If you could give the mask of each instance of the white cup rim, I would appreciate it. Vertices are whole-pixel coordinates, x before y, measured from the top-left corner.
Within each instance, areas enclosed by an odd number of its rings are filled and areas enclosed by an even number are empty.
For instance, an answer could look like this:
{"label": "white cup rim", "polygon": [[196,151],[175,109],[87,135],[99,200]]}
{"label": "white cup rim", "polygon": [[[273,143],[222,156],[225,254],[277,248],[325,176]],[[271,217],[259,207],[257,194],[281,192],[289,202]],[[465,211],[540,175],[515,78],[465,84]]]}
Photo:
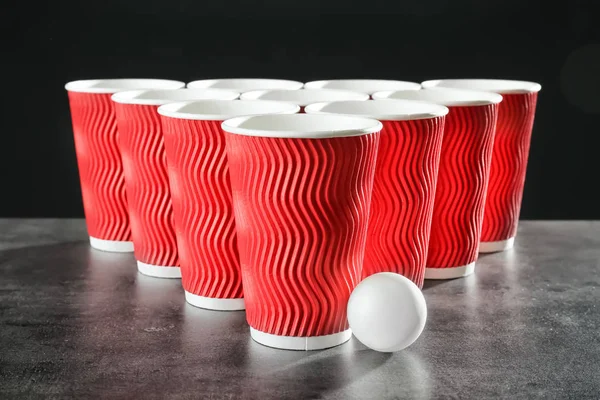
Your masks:
{"label": "white cup rim", "polygon": [[238,98],[240,94],[231,90],[219,89],[191,89],[184,88],[173,90],[134,90],[117,92],[110,97],[114,102],[122,104],[149,105],[153,105],[158,106],[170,103],[177,102],[197,100],[234,100]]}
{"label": "white cup rim", "polygon": [[388,99],[423,101],[442,105],[447,107],[456,106],[481,106],[501,103],[502,99],[502,95],[492,92],[478,91],[470,90],[432,87],[427,89],[418,90],[388,91],[377,92],[372,95],[374,100],[390,100]]}
{"label": "white cup rim", "polygon": [[500,94],[517,94],[536,93],[541,90],[541,86],[539,83],[528,81],[497,79],[437,79],[424,81],[420,84],[424,87],[422,88],[440,87],[460,89],[478,90],[483,91],[494,92]]}
{"label": "white cup rim", "polygon": [[304,88],[307,89],[336,89],[351,90],[369,94],[370,95],[376,92],[387,90],[419,90],[422,86],[416,82],[398,80],[376,79],[333,79],[331,80],[318,80],[305,83]]}
{"label": "white cup rim", "polygon": [[187,84],[187,88],[214,88],[234,90],[242,93],[248,91],[257,90],[280,89],[297,90],[302,88],[304,84],[298,81],[282,79],[260,78],[226,78],[222,79],[210,79],[196,80],[192,81]]}
{"label": "white cup rim", "polygon": [[246,117],[239,117],[226,120],[222,123],[222,129],[228,133],[246,136],[253,136],[275,138],[321,139],[358,136],[379,132],[382,128],[382,123],[374,119],[350,116],[334,115],[294,114],[292,115],[265,115]]}
{"label": "white cup rim", "polygon": [[329,114],[358,116],[368,118],[372,118],[384,121],[418,120],[445,116],[449,111],[447,107],[440,105],[428,102],[408,100],[389,100],[367,101],[347,101],[314,103],[305,108],[306,114]]}
{"label": "white cup rim", "polygon": [[284,102],[261,100],[250,100],[246,101],[232,100],[196,100],[198,101],[174,102],[160,106],[157,110],[160,115],[172,118],[191,120],[211,120],[222,121],[236,117],[269,114],[294,114],[300,111],[300,106]]}
{"label": "white cup rim", "polygon": [[303,107],[313,103],[329,101],[350,100],[365,101],[369,99],[369,94],[347,90],[325,89],[310,89],[292,90],[278,89],[276,90],[256,90],[243,93],[240,98],[242,100],[265,100],[284,101],[293,103]]}
{"label": "white cup rim", "polygon": [[170,90],[179,89],[185,87],[185,83],[181,81],[162,79],[132,78],[98,79],[78,80],[69,82],[64,86],[67,91],[74,92],[100,94],[111,94],[126,90],[155,89],[166,89]]}

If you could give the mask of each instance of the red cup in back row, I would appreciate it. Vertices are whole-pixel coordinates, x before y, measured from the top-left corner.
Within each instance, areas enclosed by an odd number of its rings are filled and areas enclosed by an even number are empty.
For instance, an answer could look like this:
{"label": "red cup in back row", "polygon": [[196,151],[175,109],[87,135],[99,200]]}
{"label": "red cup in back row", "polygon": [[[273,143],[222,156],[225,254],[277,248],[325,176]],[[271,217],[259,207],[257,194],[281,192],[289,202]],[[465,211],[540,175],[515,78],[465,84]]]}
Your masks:
{"label": "red cup in back row", "polygon": [[327,102],[349,100],[365,101],[370,99],[369,94],[347,90],[325,89],[306,89],[302,90],[263,90],[247,92],[241,95],[240,100],[268,100],[288,102],[300,106],[300,112],[304,113],[304,108],[310,104],[320,102]]}
{"label": "red cup in back row", "polygon": [[376,92],[391,90],[420,90],[421,86],[419,83],[406,81],[377,79],[335,79],[331,80],[322,80],[307,82],[304,86],[305,89],[325,89],[346,90],[364,93],[371,95]]}
{"label": "red cup in back row", "polygon": [[506,250],[513,246],[516,235],[525,181],[526,171],[538,93],[542,88],[538,83],[523,81],[487,79],[443,79],[422,82],[424,88],[439,87],[479,90],[497,93],[503,95],[503,101],[499,104],[497,124],[493,150],[479,252],[484,253]]}
{"label": "red cup in back row", "polygon": [[132,252],[133,248],[125,190],[125,184],[122,161],[118,146],[117,126],[114,106],[111,100],[111,94],[124,90],[147,89],[178,89],[185,86],[184,82],[158,79],[100,79],[96,80],[80,80],[67,83],[65,87],[68,92],[77,160],[86,222],[91,246],[99,250],[117,252]]}
{"label": "red cup in back row", "polygon": [[432,219],[425,274],[425,279],[449,279],[468,275],[474,272],[479,246],[487,186],[488,182],[497,116],[498,103],[502,101],[502,96],[493,93],[454,89],[429,89],[416,91],[379,92],[373,95],[373,99],[396,99],[425,101],[449,107],[449,113],[446,117]]}

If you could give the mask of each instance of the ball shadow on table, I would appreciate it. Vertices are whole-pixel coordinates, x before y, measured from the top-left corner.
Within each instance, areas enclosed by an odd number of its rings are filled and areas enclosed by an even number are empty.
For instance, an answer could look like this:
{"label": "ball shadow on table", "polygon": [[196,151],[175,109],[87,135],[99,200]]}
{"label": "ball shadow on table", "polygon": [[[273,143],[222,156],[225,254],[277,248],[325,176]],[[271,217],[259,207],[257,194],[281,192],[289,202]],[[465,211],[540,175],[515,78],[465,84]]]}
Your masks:
{"label": "ball shadow on table", "polygon": [[[427,389],[426,385],[419,383],[429,375],[418,357],[407,351],[392,353],[383,353],[370,350],[353,338],[348,342],[340,346],[326,350],[311,352],[276,350],[253,342],[249,344],[249,367],[253,370],[254,379],[246,383],[258,398],[298,399],[303,398],[319,398],[326,394],[336,394],[344,398],[386,398],[401,395],[410,395]],[[395,376],[393,383],[383,378],[391,372]]]}
{"label": "ball shadow on table", "polygon": [[442,289],[444,287],[448,288],[453,287],[457,285],[472,284],[472,281],[476,279],[475,277],[475,273],[465,277],[460,277],[448,279],[426,279],[423,286],[422,291],[426,292],[428,291],[432,291],[436,288]]}
{"label": "ball shadow on table", "polygon": [[447,283],[451,281],[452,280],[433,280],[427,279],[429,280],[425,280],[422,289],[423,291],[427,291],[428,290]]}

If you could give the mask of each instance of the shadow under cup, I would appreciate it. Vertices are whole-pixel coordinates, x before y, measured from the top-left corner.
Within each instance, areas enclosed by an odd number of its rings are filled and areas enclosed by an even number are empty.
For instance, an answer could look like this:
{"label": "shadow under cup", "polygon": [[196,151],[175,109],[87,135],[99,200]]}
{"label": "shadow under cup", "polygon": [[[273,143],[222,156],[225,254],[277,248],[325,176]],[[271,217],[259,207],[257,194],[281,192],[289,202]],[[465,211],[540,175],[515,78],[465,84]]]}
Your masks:
{"label": "shadow under cup", "polygon": [[140,89],[178,89],[184,86],[183,82],[159,79],[98,79],[73,81],[65,85],[69,98],[74,138],[86,223],[91,245],[95,249],[113,252],[133,252],[133,245],[128,215],[122,162],[117,141],[117,127],[115,113],[110,96],[118,91]]}
{"label": "shadow under cup", "polygon": [[161,116],[169,177],[182,280],[186,301],[197,307],[216,310],[241,310],[245,308],[234,217],[228,162],[225,143],[225,134],[221,128],[222,121],[237,116],[263,114],[292,114],[298,112],[299,106],[282,102],[268,101],[204,101],[173,103],[159,107],[158,112]]}
{"label": "shadow under cup", "polygon": [[347,321],[346,307],[351,292],[360,281],[374,173],[381,123],[377,120],[356,117],[297,114],[248,117],[229,119],[222,124],[226,139],[247,318],[253,340],[267,346],[295,350],[313,350],[335,346],[350,340],[351,334]]}

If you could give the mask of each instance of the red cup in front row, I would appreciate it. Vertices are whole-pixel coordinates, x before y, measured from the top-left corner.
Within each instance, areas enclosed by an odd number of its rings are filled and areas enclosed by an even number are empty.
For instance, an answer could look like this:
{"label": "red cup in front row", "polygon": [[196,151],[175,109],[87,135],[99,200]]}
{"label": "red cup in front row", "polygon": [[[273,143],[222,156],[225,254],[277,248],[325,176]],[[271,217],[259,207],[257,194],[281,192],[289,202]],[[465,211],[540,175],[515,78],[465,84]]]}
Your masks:
{"label": "red cup in front row", "polygon": [[381,122],[371,119],[341,116],[296,114],[244,117],[227,120],[222,125],[226,138],[247,319],[253,340],[271,347],[299,350],[311,350],[331,347],[345,342],[351,337],[346,310],[350,293],[360,281],[374,173]]}
{"label": "red cup in front row", "polygon": [[100,80],[84,80],[69,82],[65,87],[68,92],[74,137],[86,223],[91,246],[96,249],[113,252],[132,252],[133,248],[126,198],[122,163],[117,142],[117,128],[113,104],[110,99],[112,94],[122,90],[148,88],[177,89],[184,86],[184,82],[155,79],[102,79]]}
{"label": "red cup in front row", "polygon": [[422,82],[424,87],[443,87],[479,90],[501,94],[503,99],[498,108],[498,117],[492,157],[479,252],[484,253],[506,250],[513,247],[517,229],[525,181],[526,171],[537,100],[538,93],[542,86],[535,82],[489,79],[445,79]]}
{"label": "red cup in front row", "polygon": [[434,88],[416,91],[379,92],[373,95],[374,99],[397,99],[426,101],[449,107],[449,113],[446,117],[432,219],[429,246],[424,279],[448,279],[466,276],[474,272],[479,246],[487,186],[489,175],[496,122],[498,105],[502,100],[502,96],[494,93],[454,89],[439,89]]}
{"label": "red cup in front row", "polygon": [[134,246],[134,252],[139,272],[151,276],[163,278],[181,278],[174,226],[161,122],[157,109],[161,105],[176,101],[211,98],[234,99],[239,97],[239,93],[225,90],[211,89],[181,89],[179,90],[125,91],[114,94],[112,98],[115,108],[119,133],[119,149],[122,157],[128,203],[128,208]]}
{"label": "red cup in front row", "polygon": [[282,102],[268,101],[250,101],[202,100],[193,102],[173,103],[162,106],[157,110],[161,117],[168,168],[169,179],[182,280],[186,301],[194,306],[217,310],[241,310],[245,308],[234,217],[228,161],[225,142],[225,135],[221,127],[222,121],[232,117],[257,114],[290,114],[298,112],[299,106]]}
{"label": "red cup in front row", "polygon": [[433,207],[445,118],[448,111],[446,107],[429,103],[404,100],[346,101],[313,104],[306,107],[306,113],[320,113],[354,115],[378,119],[383,123],[373,190],[373,194],[363,272],[363,278],[379,272],[395,272],[407,277],[420,287],[423,286]]}

